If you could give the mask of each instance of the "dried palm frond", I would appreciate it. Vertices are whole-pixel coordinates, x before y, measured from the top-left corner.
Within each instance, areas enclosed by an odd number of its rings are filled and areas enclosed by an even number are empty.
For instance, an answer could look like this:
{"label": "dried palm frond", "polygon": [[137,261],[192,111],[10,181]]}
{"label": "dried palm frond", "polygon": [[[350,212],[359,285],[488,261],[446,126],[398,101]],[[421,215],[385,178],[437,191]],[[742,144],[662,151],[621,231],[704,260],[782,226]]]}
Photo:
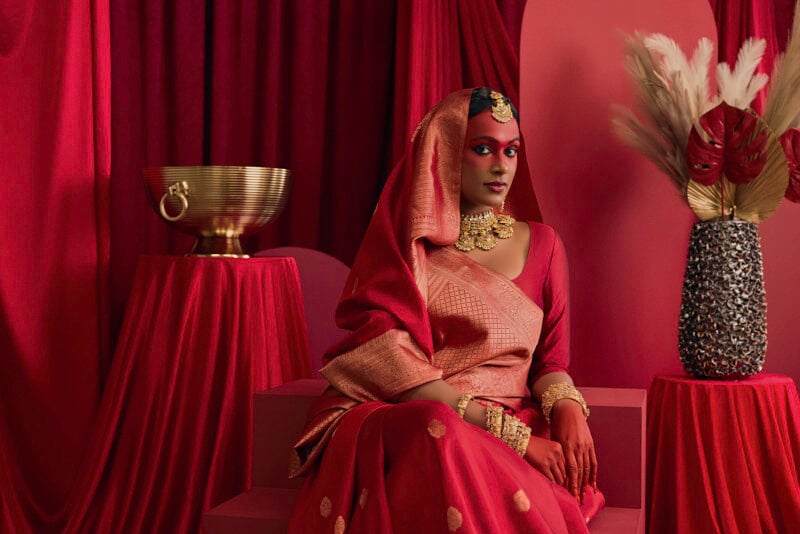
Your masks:
{"label": "dried palm frond", "polygon": [[[767,106],[773,122],[759,120],[760,126],[738,141],[733,137],[726,142],[726,153],[717,155],[727,168],[731,162],[728,158],[743,157],[743,164],[750,165],[757,154],[735,153],[761,136],[761,148],[757,150],[764,169],[748,171],[757,174],[749,183],[731,183],[745,181],[733,173],[729,179],[723,173],[713,185],[704,185],[692,180],[687,157],[687,145],[692,127],[700,125],[700,118],[717,106],[721,99],[738,109],[746,109],[770,78],[766,74],[755,72],[765,52],[765,41],[749,39],[740,50],[733,71],[725,62],[717,66],[719,97],[709,95],[708,76],[714,46],[707,38],[700,39],[691,59],[687,58],[676,43],[665,35],[655,34],[645,37],[637,34],[626,39],[627,55],[626,67],[635,84],[642,120],[629,110],[621,107],[615,108],[614,129],[619,138],[654,162],[676,185],[701,220],[732,216],[758,223],[773,213],[784,194],[788,181],[786,158],[776,135],[800,120],[800,36],[791,40],[779,69],[779,79],[773,81],[772,91],[777,91],[777,96],[771,94]],[[795,13],[795,26],[800,32],[800,7]],[[791,107],[792,111],[777,110],[778,103]],[[742,127],[736,120],[730,124]],[[762,142],[766,134],[766,147]]]}
{"label": "dried palm frond", "polygon": [[763,116],[764,120],[778,136],[784,133],[788,128],[800,126],[800,1],[795,7],[791,36],[787,44],[786,50],[782,57],[777,58],[773,70],[772,79]]}
{"label": "dried palm frond", "polygon": [[673,87],[678,91],[683,90],[687,98],[686,103],[690,106],[689,115],[696,118],[701,115],[710,107],[708,87],[709,85],[708,72],[714,49],[713,43],[706,37],[700,38],[690,62],[675,41],[662,34],[652,34],[644,39],[644,44],[650,51],[661,55],[661,72],[670,78],[676,77],[681,81]]}
{"label": "dried palm frond", "polygon": [[687,190],[687,199],[690,206],[701,221],[711,220],[731,214],[737,218],[757,223],[763,221],[774,213],[784,195],[788,182],[788,172],[784,152],[774,133],[764,125],[768,137],[766,145],[767,155],[765,166],[757,178],[749,183],[736,185],[723,178],[718,184],[707,186],[691,180]]}
{"label": "dried palm frond", "polygon": [[746,109],[769,79],[768,75],[762,73],[756,74],[756,70],[761,61],[766,48],[766,41],[762,39],[755,40],[751,38],[745,41],[739,51],[733,71],[728,64],[724,62],[717,64],[717,81],[720,97],[729,104],[740,109]]}
{"label": "dried palm frond", "polygon": [[627,56],[626,67],[636,86],[638,100],[644,116],[642,121],[628,109],[616,107],[613,125],[616,134],[621,140],[653,161],[675,184],[685,197],[689,179],[685,150],[690,130],[698,117],[713,105],[708,99],[708,67],[714,47],[708,39],[701,39],[690,62],[674,41],[663,35],[655,34],[645,38],[638,33],[626,39]]}

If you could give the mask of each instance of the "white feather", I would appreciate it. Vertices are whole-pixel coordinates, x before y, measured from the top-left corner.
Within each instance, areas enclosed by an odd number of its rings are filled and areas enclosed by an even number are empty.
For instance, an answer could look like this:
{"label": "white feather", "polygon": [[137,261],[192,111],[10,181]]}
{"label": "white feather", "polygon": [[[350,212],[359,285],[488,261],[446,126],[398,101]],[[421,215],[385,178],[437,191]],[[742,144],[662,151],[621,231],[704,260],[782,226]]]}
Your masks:
{"label": "white feather", "polygon": [[704,37],[699,40],[692,57],[690,64],[690,71],[692,74],[692,79],[691,86],[695,88],[697,98],[698,112],[698,116],[703,114],[709,98],[709,81],[708,77],[709,67],[714,51],[714,45],[710,39]]}
{"label": "white feather", "polygon": [[662,59],[661,64],[663,73],[669,75],[675,72],[687,72],[689,68],[688,60],[676,42],[670,38],[660,33],[654,33],[644,39],[644,43],[647,49],[660,55]]}
{"label": "white feather", "polygon": [[767,74],[754,74],[760,63],[766,48],[766,42],[763,38],[755,40],[751,38],[745,41],[739,51],[735,67],[732,71],[726,63],[720,63],[717,68],[717,80],[720,97],[729,104],[742,109],[748,107],[760,89],[764,87],[769,78]]}

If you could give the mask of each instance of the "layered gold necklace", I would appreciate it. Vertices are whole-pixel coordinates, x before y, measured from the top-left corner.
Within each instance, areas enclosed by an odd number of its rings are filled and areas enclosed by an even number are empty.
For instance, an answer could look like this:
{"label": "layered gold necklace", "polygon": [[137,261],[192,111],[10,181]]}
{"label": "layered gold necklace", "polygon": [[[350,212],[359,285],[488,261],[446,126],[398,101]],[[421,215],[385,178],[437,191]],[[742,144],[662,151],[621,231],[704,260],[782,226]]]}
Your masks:
{"label": "layered gold necklace", "polygon": [[468,252],[477,248],[486,251],[493,249],[497,243],[497,239],[507,239],[513,235],[513,226],[515,219],[508,215],[503,214],[497,215],[491,209],[483,213],[477,214],[461,214],[460,231],[458,240],[453,246],[463,252]]}

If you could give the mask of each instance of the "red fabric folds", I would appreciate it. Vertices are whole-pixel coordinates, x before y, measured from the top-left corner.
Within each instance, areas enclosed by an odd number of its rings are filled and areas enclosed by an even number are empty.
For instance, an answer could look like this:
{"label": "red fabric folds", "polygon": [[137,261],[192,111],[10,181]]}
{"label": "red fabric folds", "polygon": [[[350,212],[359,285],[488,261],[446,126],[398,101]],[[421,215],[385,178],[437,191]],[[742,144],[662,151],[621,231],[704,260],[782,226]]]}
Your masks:
{"label": "red fabric folds", "polygon": [[648,505],[649,533],[793,532],[800,523],[800,402],[795,385],[790,378],[778,375],[762,374],[742,381],[697,380],[686,377],[657,377],[650,388],[648,398]]}
{"label": "red fabric folds", "polygon": [[[465,2],[454,0],[431,2],[424,0],[411,0],[399,4],[397,12],[392,141],[392,162],[397,162],[405,151],[407,139],[417,124],[432,106],[448,94],[463,87],[486,86],[502,92],[514,102],[518,102],[518,29],[511,27],[517,33],[515,41],[509,36],[497,0],[476,0]],[[511,1],[505,8],[515,11],[519,8]]]}
{"label": "red fabric folds", "polygon": [[122,529],[132,532],[193,532],[198,529],[201,512],[234,496],[249,486],[252,454],[252,393],[310,375],[303,308],[297,271],[292,258],[264,258],[245,260],[161,256],[143,258],[139,264],[124,325],[101,406],[88,463],[72,494],[66,532],[113,532]]}
{"label": "red fabric folds", "polygon": [[92,425],[101,388],[100,363],[108,358],[107,302],[108,248],[108,191],[110,156],[110,69],[108,3],[76,0],[54,4],[19,0],[1,3],[0,14],[0,153],[3,183],[0,208],[3,243],[0,258],[0,499],[0,531],[13,532],[30,528],[39,532],[58,522],[61,506],[78,469]]}
{"label": "red fabric folds", "polygon": [[[784,12],[786,0],[763,1],[759,0],[709,0],[716,23],[718,35],[718,59],[728,63],[732,68],[735,64],[738,52],[743,42],[750,37],[766,39],[766,50],[756,72],[771,75],[776,57],[785,46],[787,35],[779,35],[777,29],[787,30],[784,20],[775,20],[775,5]],[[759,114],[763,111],[766,99],[766,91],[762,88],[750,106]]]}
{"label": "red fabric folds", "polygon": [[321,466],[308,477],[295,505],[289,531],[293,533],[344,532],[452,532],[475,533],[501,532],[528,533],[571,533],[588,532],[581,510],[567,490],[552,483],[513,451],[487,432],[464,421],[447,404],[431,401],[415,401],[394,405],[378,402],[367,402],[353,408],[343,420],[323,457]]}

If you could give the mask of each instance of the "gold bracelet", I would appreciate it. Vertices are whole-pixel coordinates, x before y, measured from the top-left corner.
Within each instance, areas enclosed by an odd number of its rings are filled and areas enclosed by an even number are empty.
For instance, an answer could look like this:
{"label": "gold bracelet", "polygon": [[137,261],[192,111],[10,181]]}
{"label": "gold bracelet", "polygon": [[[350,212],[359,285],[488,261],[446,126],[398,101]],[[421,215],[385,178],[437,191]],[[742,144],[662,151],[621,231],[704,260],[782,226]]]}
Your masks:
{"label": "gold bracelet", "polygon": [[501,433],[503,414],[503,408],[496,406],[486,406],[486,430],[495,436],[499,438]]}
{"label": "gold bracelet", "polygon": [[517,428],[520,421],[515,417],[506,414],[503,418],[503,426],[501,436],[502,441],[506,443],[510,447],[514,449],[517,433]]}
{"label": "gold bracelet", "polygon": [[581,393],[574,386],[564,382],[560,382],[549,386],[542,395],[541,400],[541,405],[543,413],[548,424],[551,424],[551,412],[556,402],[563,399],[570,399],[578,402],[581,406],[585,417],[589,418],[589,409]]}
{"label": "gold bracelet", "polygon": [[519,419],[513,416],[507,414],[503,414],[502,419],[502,423],[501,440],[521,456],[524,456],[531,436],[531,428]]}
{"label": "gold bracelet", "polygon": [[532,429],[528,426],[523,423],[520,423],[519,432],[517,437],[517,441],[514,448],[519,455],[524,457],[529,443],[531,438]]}
{"label": "gold bracelet", "polygon": [[473,395],[469,393],[464,393],[459,397],[456,410],[459,417],[464,418],[465,411],[468,404],[473,397]]}

